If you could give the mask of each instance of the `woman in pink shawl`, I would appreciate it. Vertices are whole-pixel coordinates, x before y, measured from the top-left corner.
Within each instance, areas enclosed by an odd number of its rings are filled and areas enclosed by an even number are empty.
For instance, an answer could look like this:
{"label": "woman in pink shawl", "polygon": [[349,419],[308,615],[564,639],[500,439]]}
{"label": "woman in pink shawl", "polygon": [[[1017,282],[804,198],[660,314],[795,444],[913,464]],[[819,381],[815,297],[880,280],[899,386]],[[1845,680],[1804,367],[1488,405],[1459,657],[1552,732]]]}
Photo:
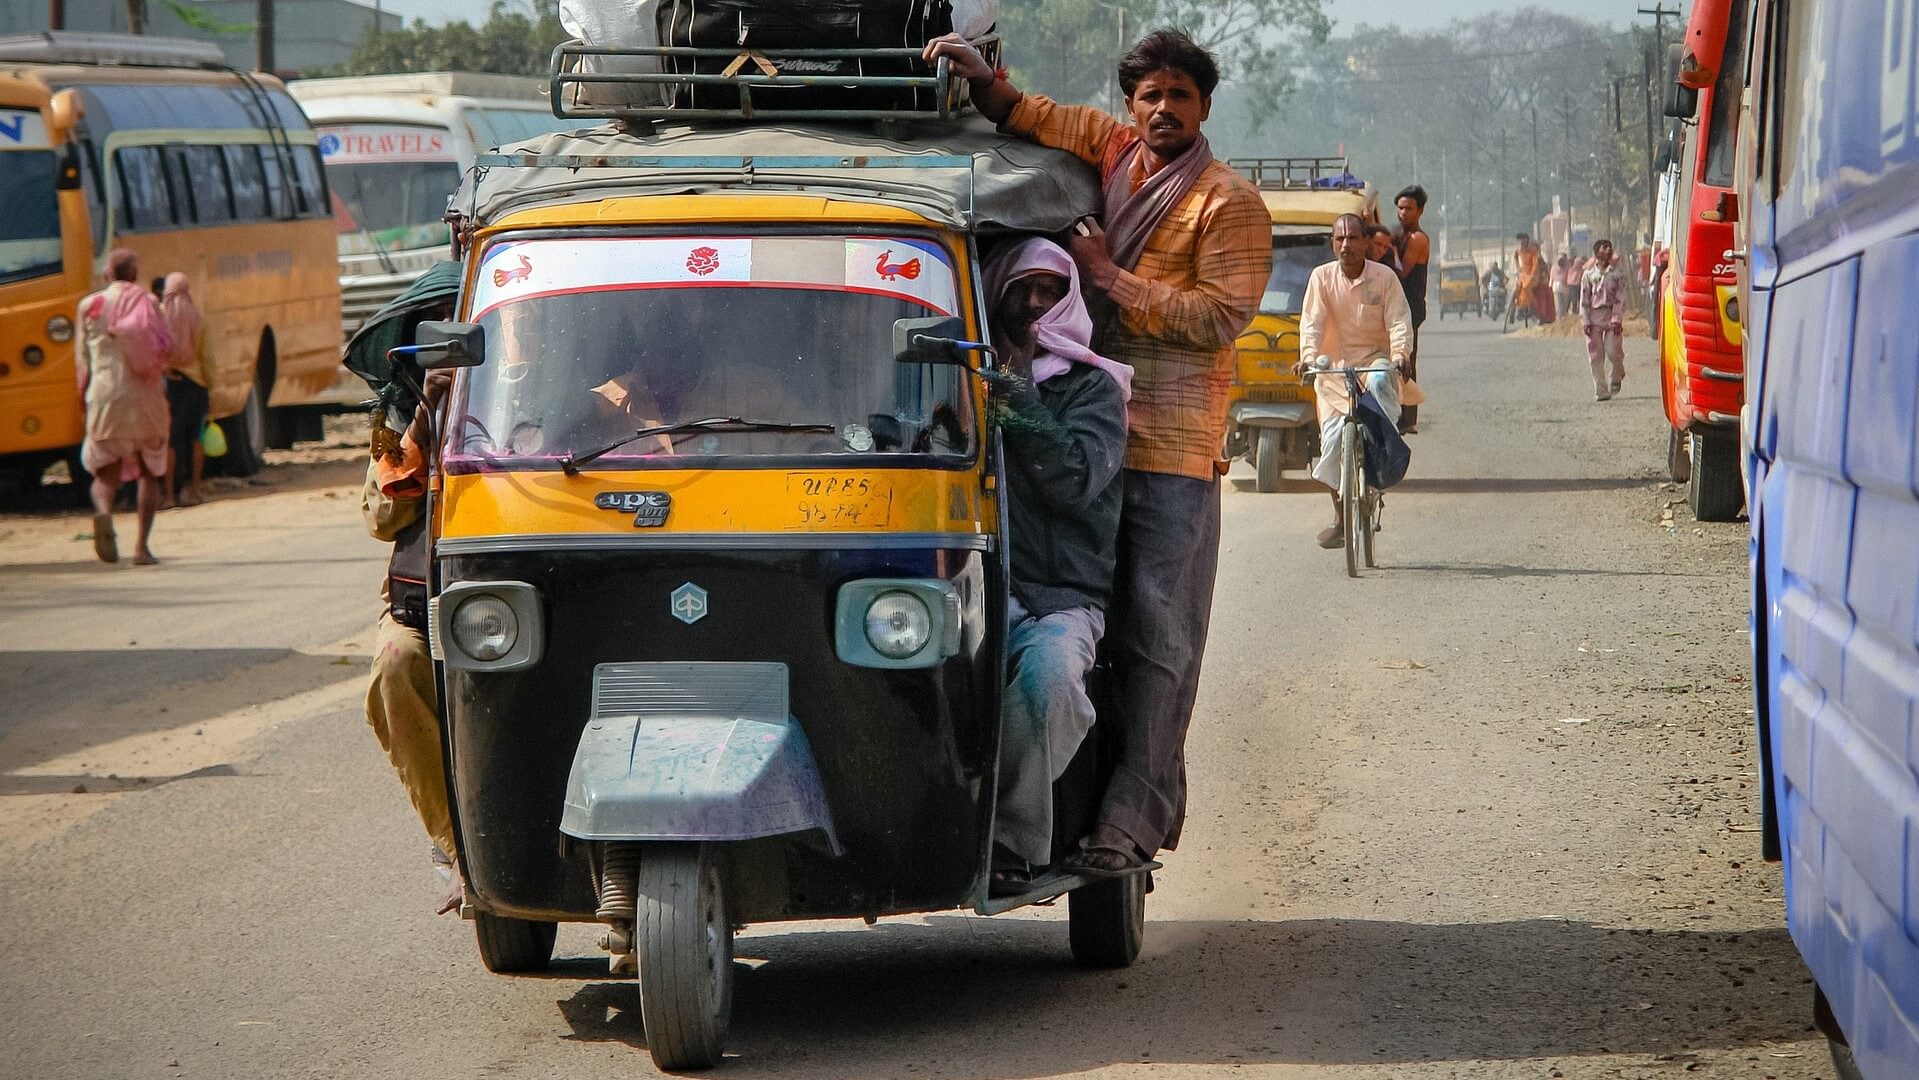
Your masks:
{"label": "woman in pink shawl", "polygon": [[201,502],[200,488],[203,476],[205,456],[199,437],[209,409],[207,340],[203,317],[193,298],[188,276],[176,270],[165,277],[161,304],[171,341],[166,374],[166,394],[171,416],[165,505],[193,506]]}
{"label": "woman in pink shawl", "polygon": [[112,521],[112,505],[118,486],[137,479],[139,528],[134,558],[137,566],[157,563],[148,545],[152,522],[160,497],[160,479],[167,471],[169,415],[163,375],[172,341],[155,298],[139,282],[137,259],[131,251],[116,248],[107,258],[108,287],[84,298],[78,307],[77,379],[86,404],[86,432],[81,462],[92,476],[94,553],[104,562],[118,562],[118,549]]}

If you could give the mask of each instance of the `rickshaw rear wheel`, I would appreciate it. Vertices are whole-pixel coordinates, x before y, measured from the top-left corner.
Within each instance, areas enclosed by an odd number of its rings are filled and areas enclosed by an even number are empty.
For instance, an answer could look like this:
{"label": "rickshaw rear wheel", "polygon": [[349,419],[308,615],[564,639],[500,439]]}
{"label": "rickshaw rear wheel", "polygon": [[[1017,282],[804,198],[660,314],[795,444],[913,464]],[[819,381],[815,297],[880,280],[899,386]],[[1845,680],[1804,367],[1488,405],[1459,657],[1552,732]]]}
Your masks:
{"label": "rickshaw rear wheel", "polygon": [[1129,967],[1137,957],[1143,942],[1145,898],[1148,874],[1140,873],[1118,879],[1097,882],[1074,890],[1068,894],[1069,938],[1072,954],[1077,965],[1083,968],[1112,969]]}
{"label": "rickshaw rear wheel", "polygon": [[1256,490],[1262,493],[1270,493],[1278,490],[1282,467],[1282,442],[1280,430],[1273,428],[1261,428],[1258,433],[1255,446]]}
{"label": "rickshaw rear wheel", "polygon": [[634,940],[643,1022],[648,1047],[656,1066],[665,1071],[704,1069],[719,1063],[730,1019],[733,991],[733,927],[728,918],[720,868],[709,845],[696,843],[656,843],[643,846],[639,865]]}
{"label": "rickshaw rear wheel", "polygon": [[557,923],[507,917],[477,912],[474,919],[476,942],[484,966],[492,973],[517,973],[544,969],[550,961],[557,934]]}

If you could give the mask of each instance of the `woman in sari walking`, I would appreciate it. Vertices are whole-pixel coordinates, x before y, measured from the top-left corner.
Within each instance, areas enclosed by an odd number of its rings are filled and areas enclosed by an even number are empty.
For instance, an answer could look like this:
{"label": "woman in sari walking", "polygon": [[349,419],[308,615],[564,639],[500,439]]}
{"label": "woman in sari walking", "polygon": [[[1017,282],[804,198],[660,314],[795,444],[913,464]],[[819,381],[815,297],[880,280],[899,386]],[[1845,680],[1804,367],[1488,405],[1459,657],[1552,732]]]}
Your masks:
{"label": "woman in sari walking", "polygon": [[107,256],[108,287],[82,299],[78,311],[80,332],[77,375],[86,406],[86,432],[81,462],[92,476],[94,553],[104,562],[118,562],[118,548],[112,520],[113,501],[120,484],[138,481],[138,531],[133,563],[140,566],[157,562],[149,547],[151,527],[160,497],[160,481],[167,471],[169,420],[164,374],[172,343],[163,313],[152,295],[138,283],[137,259],[131,251],[118,248]]}

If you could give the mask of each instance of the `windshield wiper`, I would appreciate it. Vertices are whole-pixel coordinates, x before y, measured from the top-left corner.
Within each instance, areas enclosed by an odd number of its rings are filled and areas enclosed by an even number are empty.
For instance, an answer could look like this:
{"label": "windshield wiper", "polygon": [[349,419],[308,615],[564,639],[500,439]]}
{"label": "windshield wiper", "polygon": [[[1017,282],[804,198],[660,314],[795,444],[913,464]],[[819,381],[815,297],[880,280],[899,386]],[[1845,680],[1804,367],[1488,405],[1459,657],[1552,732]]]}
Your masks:
{"label": "windshield wiper", "polygon": [[577,455],[570,453],[559,459],[563,469],[568,475],[577,475],[580,467],[604,455],[638,440],[656,436],[671,436],[701,432],[773,432],[838,434],[838,429],[831,424],[801,423],[750,420],[735,416],[731,417],[714,417],[639,428],[629,435],[586,453]]}

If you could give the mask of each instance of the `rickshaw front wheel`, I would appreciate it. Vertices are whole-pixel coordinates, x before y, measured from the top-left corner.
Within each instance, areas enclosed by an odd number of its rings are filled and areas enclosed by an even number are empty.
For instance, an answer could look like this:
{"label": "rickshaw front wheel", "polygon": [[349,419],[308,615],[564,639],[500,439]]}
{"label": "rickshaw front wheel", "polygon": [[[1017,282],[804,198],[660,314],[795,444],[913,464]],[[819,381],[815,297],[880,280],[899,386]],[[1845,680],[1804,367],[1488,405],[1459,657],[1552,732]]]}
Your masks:
{"label": "rickshaw front wheel", "polygon": [[648,843],[642,849],[638,873],[634,944],[644,1029],[648,1048],[657,1067],[666,1071],[704,1069],[719,1063],[730,1019],[733,991],[733,927],[727,916],[721,872],[710,845],[700,843]]}
{"label": "rickshaw front wheel", "polygon": [[1148,874],[1138,873],[1120,879],[1101,881],[1078,888],[1068,893],[1069,937],[1072,955],[1079,967],[1112,969],[1129,967],[1139,955],[1143,939],[1145,898]]}
{"label": "rickshaw front wheel", "polygon": [[1281,474],[1283,453],[1281,433],[1278,429],[1267,427],[1258,430],[1255,447],[1256,491],[1263,493],[1278,491]]}
{"label": "rickshaw front wheel", "polygon": [[557,933],[557,923],[519,919],[477,912],[474,917],[476,941],[483,964],[490,972],[503,974],[543,970],[549,964]]}

